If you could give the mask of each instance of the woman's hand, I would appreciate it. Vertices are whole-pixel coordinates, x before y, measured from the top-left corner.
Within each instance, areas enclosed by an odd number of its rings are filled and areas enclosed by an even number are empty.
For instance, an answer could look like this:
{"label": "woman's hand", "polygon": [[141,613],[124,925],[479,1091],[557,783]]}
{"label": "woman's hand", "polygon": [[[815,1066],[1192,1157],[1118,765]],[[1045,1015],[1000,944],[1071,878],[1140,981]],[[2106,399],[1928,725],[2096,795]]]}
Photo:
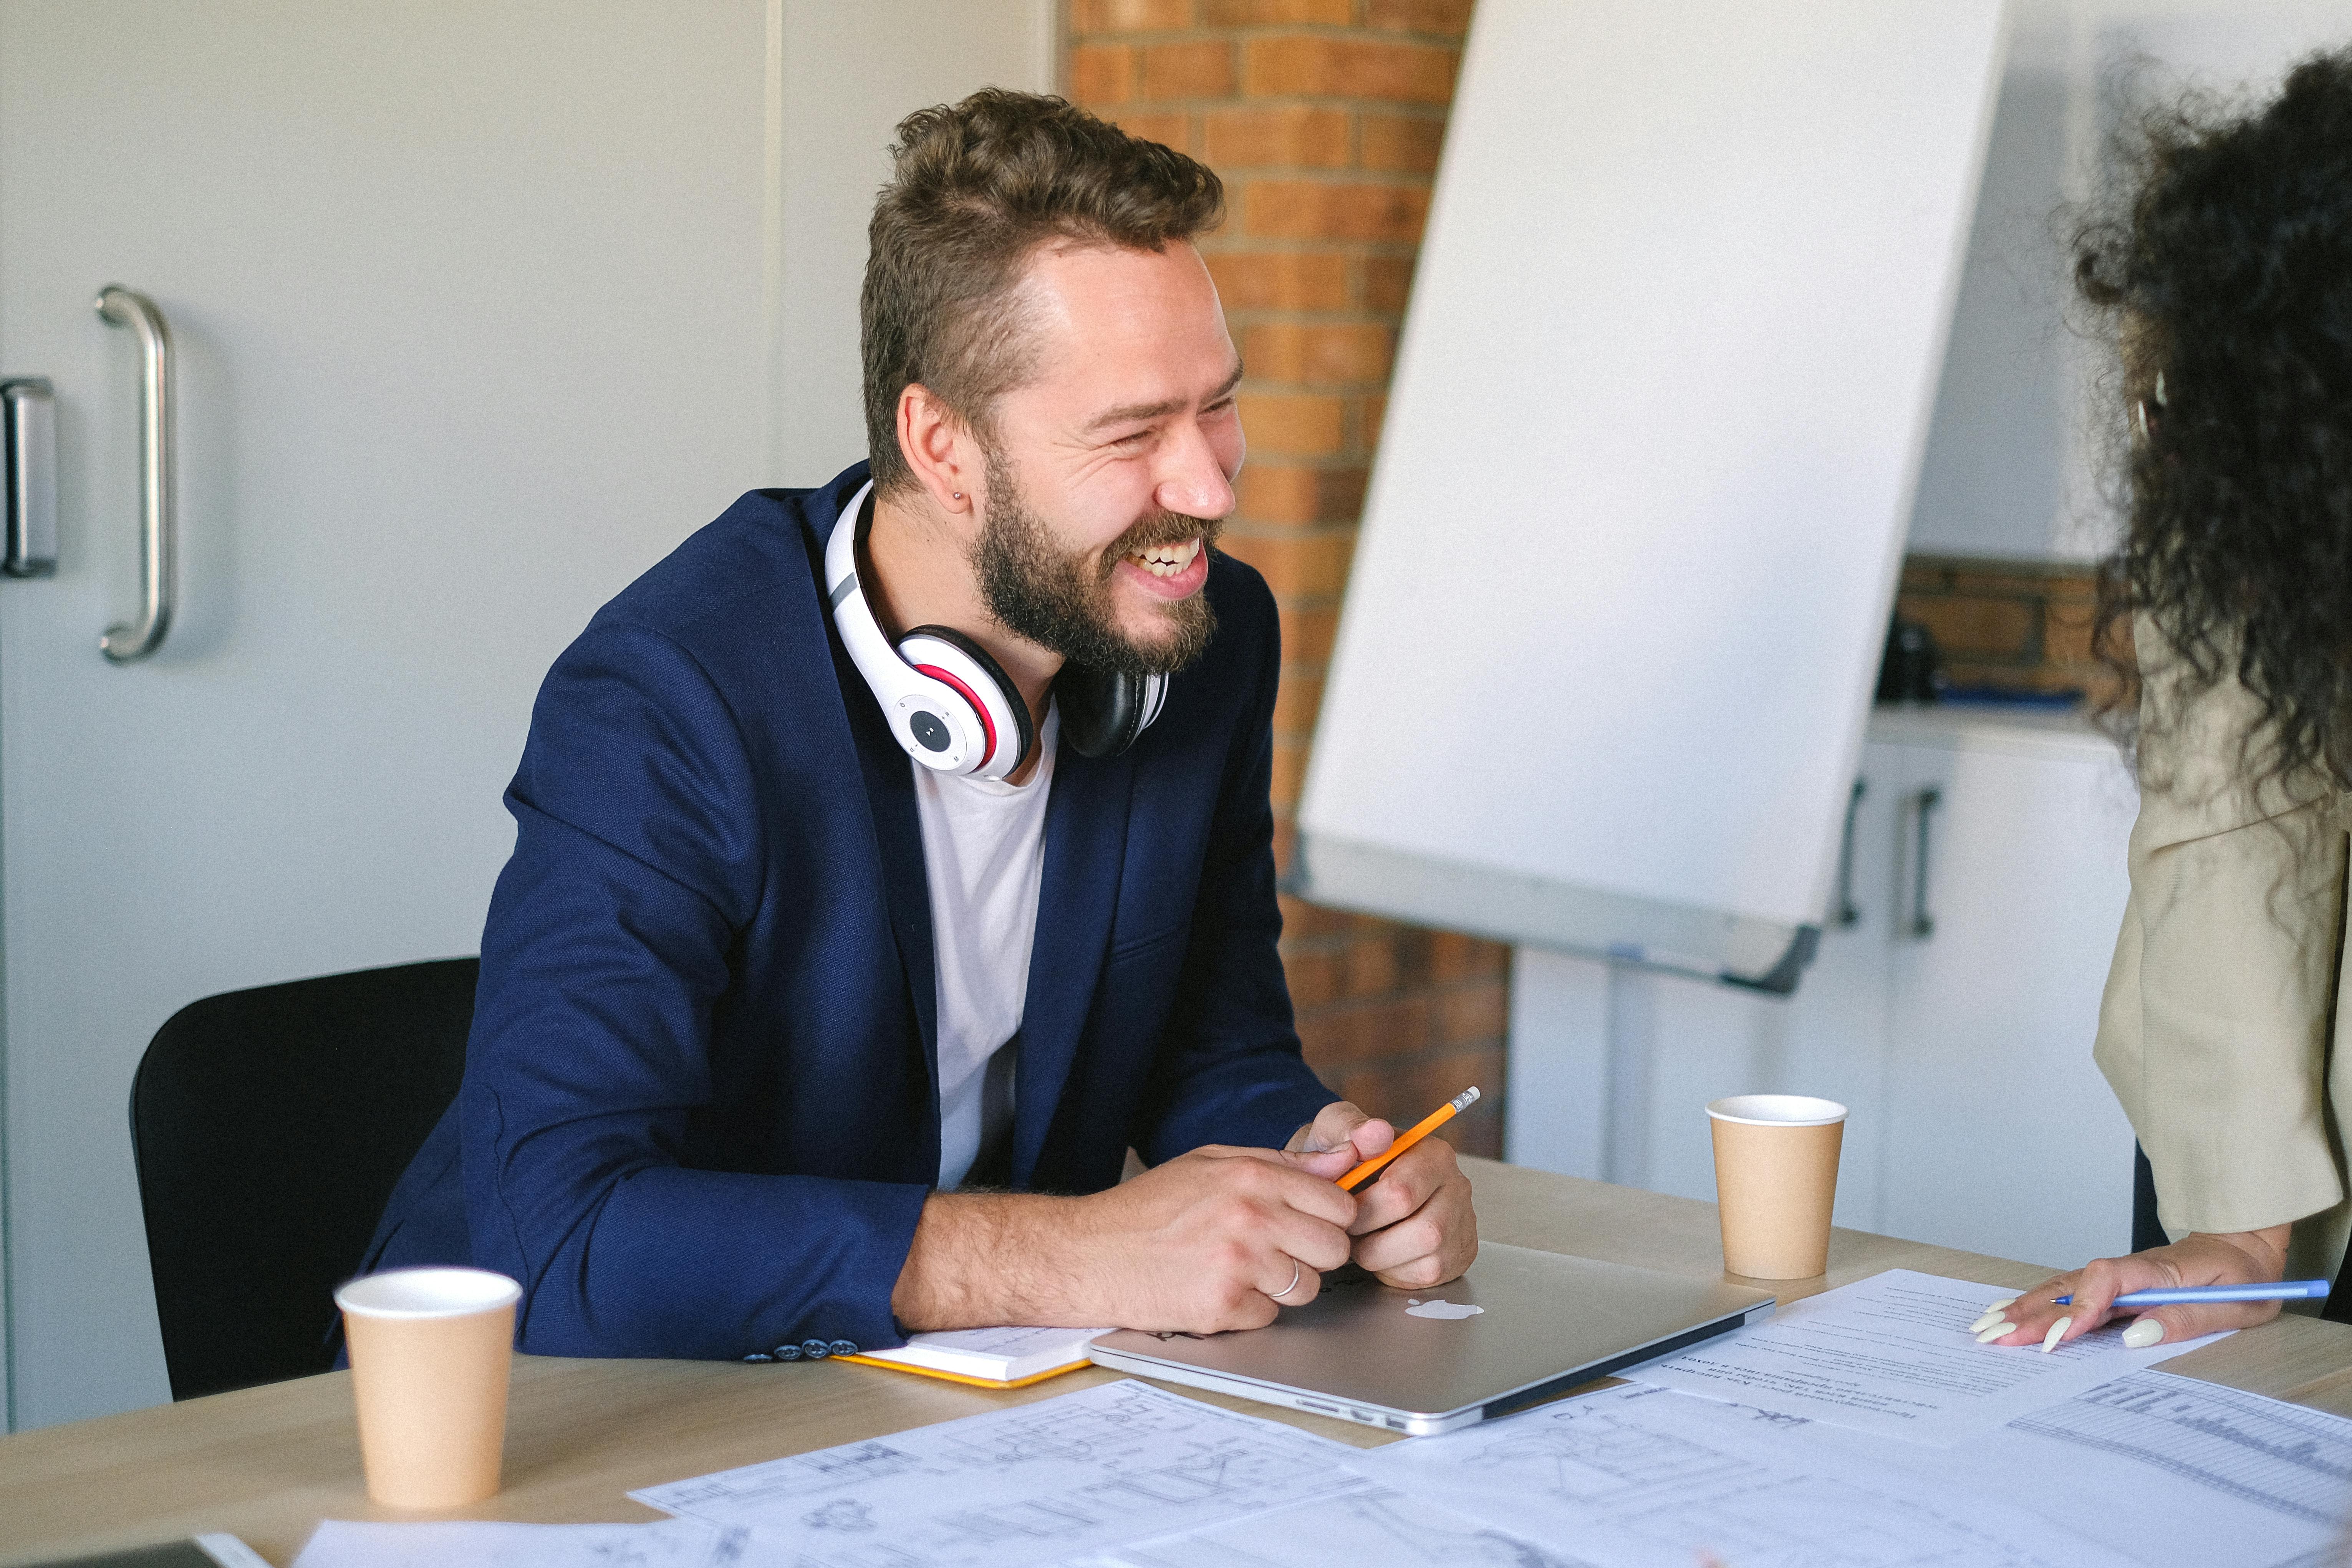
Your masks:
{"label": "woman's hand", "polygon": [[[2115,1296],[2134,1290],[2209,1285],[2274,1282],[2283,1279],[2290,1226],[2281,1225],[2256,1231],[2223,1234],[2194,1233],[2177,1243],[2116,1258],[2095,1260],[2077,1271],[2057,1276],[1987,1312],[1976,1327],[1980,1342],[2047,1349],[2096,1329],[2117,1315],[2136,1315],[2123,1342],[2135,1349],[2265,1322],[2281,1310],[2278,1300],[2169,1306],[2119,1313],[2111,1307]],[[2053,1298],[2072,1293],[2070,1306],[2055,1306]]]}

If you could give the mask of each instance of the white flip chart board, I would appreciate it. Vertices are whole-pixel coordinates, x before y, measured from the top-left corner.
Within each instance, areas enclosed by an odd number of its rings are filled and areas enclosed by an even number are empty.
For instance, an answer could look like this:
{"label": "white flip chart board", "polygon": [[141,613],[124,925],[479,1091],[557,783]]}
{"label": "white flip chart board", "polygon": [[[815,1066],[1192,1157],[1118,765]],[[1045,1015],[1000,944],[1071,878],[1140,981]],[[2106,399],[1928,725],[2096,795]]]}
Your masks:
{"label": "white flip chart board", "polygon": [[1814,0],[1797,7],[1734,0],[1480,0],[1469,39],[1304,795],[1294,886],[1315,900],[1545,946],[1611,954],[1785,991],[1809,954],[1827,890],[1895,578],[1986,140],[2004,31],[2000,0]]}

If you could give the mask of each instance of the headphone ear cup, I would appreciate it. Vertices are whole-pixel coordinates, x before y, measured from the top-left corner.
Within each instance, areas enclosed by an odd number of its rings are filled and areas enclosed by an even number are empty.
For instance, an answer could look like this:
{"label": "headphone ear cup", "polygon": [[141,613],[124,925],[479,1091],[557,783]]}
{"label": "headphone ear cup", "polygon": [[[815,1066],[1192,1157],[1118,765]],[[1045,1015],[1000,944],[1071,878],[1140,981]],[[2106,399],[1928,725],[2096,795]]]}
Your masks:
{"label": "headphone ear cup", "polygon": [[1067,662],[1055,679],[1055,691],[1060,712],[1063,736],[1080,755],[1094,759],[1115,755],[1130,746],[1151,715],[1145,679]]}
{"label": "headphone ear cup", "polygon": [[1029,707],[1004,669],[975,641],[950,627],[927,624],[908,631],[897,644],[897,653],[916,669],[961,691],[977,710],[994,743],[988,756],[971,771],[979,778],[1000,779],[1017,770],[1035,742]]}

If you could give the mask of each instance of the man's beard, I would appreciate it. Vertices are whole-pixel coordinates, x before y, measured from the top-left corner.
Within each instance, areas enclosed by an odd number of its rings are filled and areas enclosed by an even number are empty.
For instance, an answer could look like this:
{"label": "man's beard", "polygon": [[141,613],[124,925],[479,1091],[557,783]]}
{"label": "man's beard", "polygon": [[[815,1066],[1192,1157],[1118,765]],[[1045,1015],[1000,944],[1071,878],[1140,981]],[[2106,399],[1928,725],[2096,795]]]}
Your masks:
{"label": "man's beard", "polygon": [[1112,574],[1131,551],[1200,537],[1205,552],[1221,530],[1221,522],[1162,510],[1135,524],[1104,551],[1098,564],[1090,564],[1082,553],[1060,552],[1044,520],[1029,508],[1001,454],[987,454],[985,514],[971,556],[986,608],[1006,628],[1074,663],[1131,676],[1173,673],[1202,653],[1215,632],[1215,617],[1204,589],[1181,601],[1163,602],[1159,618],[1167,635],[1157,643],[1139,643],[1120,631],[1114,608]]}

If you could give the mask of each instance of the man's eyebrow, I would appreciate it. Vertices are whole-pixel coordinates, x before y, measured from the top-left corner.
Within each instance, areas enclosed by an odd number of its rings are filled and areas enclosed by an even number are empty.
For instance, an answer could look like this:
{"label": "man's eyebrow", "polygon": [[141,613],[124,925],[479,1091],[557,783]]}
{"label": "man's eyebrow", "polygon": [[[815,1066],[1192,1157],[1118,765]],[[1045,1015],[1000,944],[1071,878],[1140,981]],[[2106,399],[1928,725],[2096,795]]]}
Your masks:
{"label": "man's eyebrow", "polygon": [[[1124,405],[1108,410],[1096,416],[1084,426],[1085,433],[1091,435],[1110,426],[1161,417],[1191,406],[1192,399],[1175,398],[1154,403]],[[1205,401],[1213,404],[1232,393],[1244,374],[1243,363],[1237,360],[1231,373]]]}

